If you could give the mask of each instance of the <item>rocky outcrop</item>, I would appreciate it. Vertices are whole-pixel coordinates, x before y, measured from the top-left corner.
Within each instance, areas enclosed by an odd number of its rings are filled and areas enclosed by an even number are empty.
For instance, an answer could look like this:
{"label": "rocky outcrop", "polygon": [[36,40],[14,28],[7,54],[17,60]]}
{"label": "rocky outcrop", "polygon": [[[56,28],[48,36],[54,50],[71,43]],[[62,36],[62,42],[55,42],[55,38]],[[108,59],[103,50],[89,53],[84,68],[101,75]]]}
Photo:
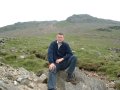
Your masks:
{"label": "rocky outcrop", "polygon": [[[6,65],[2,63],[0,63],[0,90],[47,90],[47,78],[48,72],[44,73],[39,72],[39,74],[37,74],[37,75],[32,72],[30,72],[25,69],[21,67],[22,68],[15,69],[11,67],[8,65]],[[78,84],[74,85],[69,82],[66,82],[66,79],[67,75],[65,71],[60,71],[57,76],[58,76],[57,79],[57,90],[114,90],[114,88],[108,88],[111,87],[109,86],[114,87],[114,83],[109,83],[112,84],[107,86],[106,83],[105,83],[101,80],[97,78],[93,77],[88,77],[90,76],[83,71],[79,70],[79,68],[76,68],[74,74],[75,72],[75,78],[77,83]],[[117,82],[116,86],[119,87],[119,85]]]}
{"label": "rocky outcrop", "polygon": [[46,74],[42,74],[40,77],[36,76],[33,72],[30,72],[21,67],[22,68],[16,69],[15,69],[7,65],[5,65],[2,63],[0,63],[0,90],[47,90],[47,85],[45,81],[47,79],[47,75]]}
{"label": "rocky outcrop", "polygon": [[5,39],[4,38],[0,38],[0,45],[4,45],[5,41]]}
{"label": "rocky outcrop", "polygon": [[113,51],[117,53],[120,53],[120,48],[110,48],[107,50]]}

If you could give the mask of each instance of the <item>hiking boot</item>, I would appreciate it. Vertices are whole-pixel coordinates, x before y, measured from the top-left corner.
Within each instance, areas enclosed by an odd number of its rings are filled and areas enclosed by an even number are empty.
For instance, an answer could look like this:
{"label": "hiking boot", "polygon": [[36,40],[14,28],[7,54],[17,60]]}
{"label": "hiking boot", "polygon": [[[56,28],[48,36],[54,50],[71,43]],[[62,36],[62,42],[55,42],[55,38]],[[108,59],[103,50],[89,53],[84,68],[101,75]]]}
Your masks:
{"label": "hiking boot", "polygon": [[75,78],[75,74],[70,75],[72,74],[68,74],[66,81],[69,82],[70,82],[75,85],[77,84],[77,82]]}

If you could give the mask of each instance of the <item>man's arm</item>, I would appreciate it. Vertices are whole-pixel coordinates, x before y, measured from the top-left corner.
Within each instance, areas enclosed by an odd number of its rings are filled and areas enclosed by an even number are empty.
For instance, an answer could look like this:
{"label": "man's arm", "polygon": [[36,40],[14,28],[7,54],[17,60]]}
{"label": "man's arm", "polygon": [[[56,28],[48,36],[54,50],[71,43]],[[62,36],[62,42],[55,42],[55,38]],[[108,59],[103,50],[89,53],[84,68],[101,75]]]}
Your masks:
{"label": "man's arm", "polygon": [[61,59],[57,59],[56,62],[57,63],[59,63],[63,61],[65,59],[63,58],[59,58]]}
{"label": "man's arm", "polygon": [[49,63],[54,63],[53,56],[53,43],[51,43],[48,49],[48,59]]}
{"label": "man's arm", "polygon": [[72,51],[69,45],[67,43],[66,46],[66,55],[63,57],[66,61],[66,59],[70,59],[68,58],[73,55]]}
{"label": "man's arm", "polygon": [[50,64],[49,66],[49,70],[54,70],[56,67],[54,63],[53,56],[53,43],[51,43],[48,49],[48,60]]}

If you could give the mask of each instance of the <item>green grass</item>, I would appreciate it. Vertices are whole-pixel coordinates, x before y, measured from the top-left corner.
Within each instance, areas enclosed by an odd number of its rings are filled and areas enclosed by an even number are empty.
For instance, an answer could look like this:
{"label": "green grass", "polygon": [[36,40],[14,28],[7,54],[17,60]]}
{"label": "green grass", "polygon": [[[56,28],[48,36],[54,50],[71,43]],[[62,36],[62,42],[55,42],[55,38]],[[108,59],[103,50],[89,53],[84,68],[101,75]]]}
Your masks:
{"label": "green grass", "polygon": [[[107,49],[112,48],[120,48],[120,42],[116,42],[119,38],[120,33],[118,30],[110,32],[98,32],[94,30],[92,30],[88,35],[81,33],[77,34],[69,34],[69,33],[65,35],[65,41],[67,41],[70,45],[73,51],[75,51],[74,53],[77,57],[78,58],[78,62],[77,64],[79,68],[83,68],[83,69],[95,71],[100,73],[104,73],[105,75],[109,77],[109,79],[114,80],[112,79],[117,79],[117,73],[119,73],[120,71],[120,53],[116,53]],[[1,49],[0,53],[0,57],[2,57],[2,59],[0,61],[13,66],[14,67],[23,67],[31,71],[38,72],[38,71],[46,69],[46,65],[47,61],[42,59],[43,58],[37,58],[35,55],[35,53],[41,53],[41,55],[47,55],[47,50],[50,43],[52,41],[55,39],[55,33],[51,33],[53,34],[49,34],[33,37],[26,37],[12,38],[6,42],[5,46],[0,46]],[[21,55],[25,55],[27,56],[23,59],[20,59],[19,56]],[[65,26],[62,24],[61,24],[61,25]],[[15,51],[12,51],[13,50]]]}

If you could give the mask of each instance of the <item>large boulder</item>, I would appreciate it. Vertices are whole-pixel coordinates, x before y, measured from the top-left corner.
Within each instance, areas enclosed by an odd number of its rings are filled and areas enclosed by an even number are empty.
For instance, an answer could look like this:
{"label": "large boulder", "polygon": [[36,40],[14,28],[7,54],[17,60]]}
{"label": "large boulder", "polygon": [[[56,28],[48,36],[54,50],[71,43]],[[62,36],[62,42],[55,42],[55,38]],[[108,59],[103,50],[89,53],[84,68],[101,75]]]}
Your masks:
{"label": "large boulder", "polygon": [[95,79],[97,78],[88,77],[86,74],[79,70],[79,68],[76,68],[74,73],[75,73],[76,78],[75,76],[77,84],[75,85],[71,84],[73,83],[67,82],[65,81],[67,80],[65,80],[67,76],[66,72],[62,71],[61,70],[58,74],[57,83],[57,90],[108,90],[105,83],[101,80]]}

